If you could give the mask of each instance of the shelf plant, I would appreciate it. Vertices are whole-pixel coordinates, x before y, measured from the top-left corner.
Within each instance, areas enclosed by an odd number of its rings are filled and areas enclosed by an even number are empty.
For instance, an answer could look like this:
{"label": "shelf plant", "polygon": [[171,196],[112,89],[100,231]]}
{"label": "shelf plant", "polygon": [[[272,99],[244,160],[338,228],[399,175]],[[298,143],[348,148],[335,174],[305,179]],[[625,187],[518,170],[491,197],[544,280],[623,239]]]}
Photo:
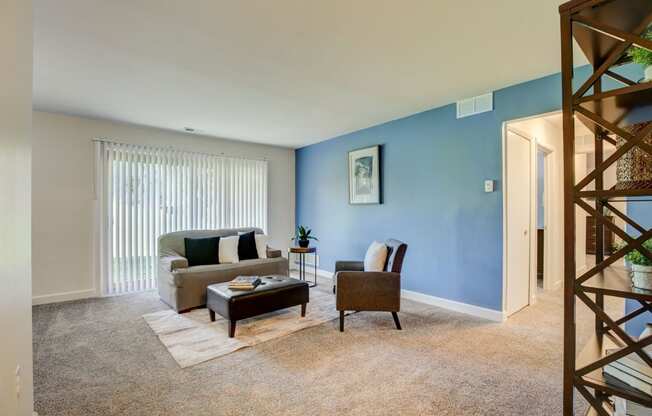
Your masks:
{"label": "shelf plant", "polygon": [[[652,290],[652,260],[651,260],[637,250],[632,250],[624,257],[631,265],[633,283],[635,287],[650,290]],[[649,251],[652,251],[652,238],[643,243],[642,246]]]}
{"label": "shelf plant", "polygon": [[[652,51],[644,48],[638,47],[633,47],[629,49],[628,54],[631,59],[635,63],[642,65],[645,70],[645,82],[652,81]],[[649,27],[642,35],[643,39],[652,40],[652,27]]]}
{"label": "shelf plant", "polygon": [[309,247],[310,240],[320,241],[317,238],[311,235],[312,230],[302,225],[297,227],[295,234],[291,239],[297,241],[298,245],[303,248]]}

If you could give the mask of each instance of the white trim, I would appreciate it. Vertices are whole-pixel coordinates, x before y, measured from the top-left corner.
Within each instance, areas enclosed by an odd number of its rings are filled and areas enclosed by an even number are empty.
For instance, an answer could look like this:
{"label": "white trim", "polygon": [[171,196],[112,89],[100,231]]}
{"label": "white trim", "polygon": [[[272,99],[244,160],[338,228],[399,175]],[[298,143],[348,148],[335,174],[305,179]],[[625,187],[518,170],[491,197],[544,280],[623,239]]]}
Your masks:
{"label": "white trim", "polygon": [[[552,223],[551,214],[553,203],[551,188],[553,184],[552,168],[554,169],[552,157],[554,150],[542,143],[537,138],[537,154],[540,149],[544,154],[543,166],[544,172],[544,186],[543,193],[544,219],[543,270],[543,290],[551,290],[558,283],[551,280],[556,270],[552,255],[555,241],[550,238],[550,232]],[[535,186],[535,204],[537,212],[535,214],[538,222],[539,193],[538,172],[538,156],[536,162],[535,175],[536,179]],[[538,239],[535,240],[536,252],[536,256],[538,256]],[[538,234],[538,227],[536,227],[537,232]]]}
{"label": "white trim", "polygon": [[332,281],[332,278],[334,273],[326,270],[321,269],[317,269],[317,274],[319,277],[327,279]]}
{"label": "white trim", "polygon": [[95,289],[88,289],[86,290],[82,290],[66,292],[57,293],[45,295],[33,296],[32,299],[32,305],[39,305],[62,302],[76,300],[98,297]]}
{"label": "white trim", "polygon": [[440,307],[449,310],[466,314],[496,322],[502,322],[505,320],[505,316],[504,312],[451,300],[425,294],[408,290],[401,290],[401,296],[402,298],[418,302],[429,305]]}
{"label": "white trim", "polygon": [[[332,280],[333,272],[317,268],[317,276],[321,278],[326,278],[324,279]],[[306,272],[309,277],[313,275],[314,269],[312,264],[306,263]],[[298,272],[298,261],[296,262],[290,262],[290,271],[294,271]]]}

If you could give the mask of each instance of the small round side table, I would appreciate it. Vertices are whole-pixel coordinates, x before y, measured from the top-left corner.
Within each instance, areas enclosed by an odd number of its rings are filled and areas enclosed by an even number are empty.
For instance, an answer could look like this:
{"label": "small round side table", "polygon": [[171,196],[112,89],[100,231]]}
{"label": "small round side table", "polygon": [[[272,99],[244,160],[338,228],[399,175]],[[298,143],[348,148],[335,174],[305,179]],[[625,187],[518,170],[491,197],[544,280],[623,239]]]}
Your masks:
{"label": "small round side table", "polygon": [[317,287],[317,263],[316,259],[317,253],[317,247],[290,247],[287,252],[297,254],[299,255],[299,280],[306,281],[306,255],[311,254],[315,255],[314,268],[314,282],[308,286],[310,287]]}

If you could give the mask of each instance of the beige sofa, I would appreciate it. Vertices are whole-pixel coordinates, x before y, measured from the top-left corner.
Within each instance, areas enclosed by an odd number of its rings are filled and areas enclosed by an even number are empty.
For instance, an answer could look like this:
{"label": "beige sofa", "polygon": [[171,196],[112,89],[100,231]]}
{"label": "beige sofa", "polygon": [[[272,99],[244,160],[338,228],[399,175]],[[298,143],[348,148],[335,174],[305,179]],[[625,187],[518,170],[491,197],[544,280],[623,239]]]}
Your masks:
{"label": "beige sofa", "polygon": [[206,287],[212,284],[224,282],[232,280],[239,275],[288,275],[288,260],[283,257],[280,250],[267,249],[267,259],[260,259],[246,260],[233,264],[225,264],[207,265],[188,267],[188,262],[185,256],[184,238],[197,238],[218,236],[223,237],[236,235],[240,232],[249,232],[253,230],[258,234],[262,234],[262,230],[255,228],[239,228],[235,229],[181,231],[161,235],[158,240],[159,251],[158,274],[158,289],[161,300],[178,312],[183,312],[206,305]]}

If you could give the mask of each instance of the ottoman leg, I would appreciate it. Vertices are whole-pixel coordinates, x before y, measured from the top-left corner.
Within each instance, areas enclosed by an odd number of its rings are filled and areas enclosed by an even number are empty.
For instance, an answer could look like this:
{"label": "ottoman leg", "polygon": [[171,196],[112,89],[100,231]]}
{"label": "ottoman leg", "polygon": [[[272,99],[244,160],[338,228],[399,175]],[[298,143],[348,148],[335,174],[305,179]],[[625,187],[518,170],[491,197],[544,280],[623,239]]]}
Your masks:
{"label": "ottoman leg", "polygon": [[211,322],[214,322],[216,320],[215,316],[215,312],[213,310],[209,309],[210,318]]}
{"label": "ottoman leg", "polygon": [[301,317],[305,317],[306,313],[306,304],[304,303],[302,304],[301,305]]}
{"label": "ottoman leg", "polygon": [[229,323],[229,337],[232,338],[234,337],[236,328],[236,320],[230,320]]}

